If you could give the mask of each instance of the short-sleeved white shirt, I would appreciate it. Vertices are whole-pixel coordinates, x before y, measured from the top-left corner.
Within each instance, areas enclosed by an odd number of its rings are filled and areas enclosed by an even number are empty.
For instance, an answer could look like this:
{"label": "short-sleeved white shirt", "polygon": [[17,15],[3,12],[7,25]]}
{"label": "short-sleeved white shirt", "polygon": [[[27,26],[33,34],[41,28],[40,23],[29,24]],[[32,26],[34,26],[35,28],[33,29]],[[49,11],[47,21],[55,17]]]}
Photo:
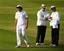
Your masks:
{"label": "short-sleeved white shirt", "polygon": [[41,10],[40,9],[37,13],[37,26],[46,26],[46,19],[49,15],[46,11],[44,12]]}
{"label": "short-sleeved white shirt", "polygon": [[17,20],[17,26],[20,26],[25,24],[26,20],[27,17],[28,19],[28,17],[25,11],[20,11],[22,12],[17,11],[15,15],[15,19]]}
{"label": "short-sleeved white shirt", "polygon": [[60,19],[59,14],[56,10],[56,12],[52,12],[50,17],[52,17],[52,20],[50,22],[50,26],[52,26],[54,28],[58,28],[58,24],[60,23]]}

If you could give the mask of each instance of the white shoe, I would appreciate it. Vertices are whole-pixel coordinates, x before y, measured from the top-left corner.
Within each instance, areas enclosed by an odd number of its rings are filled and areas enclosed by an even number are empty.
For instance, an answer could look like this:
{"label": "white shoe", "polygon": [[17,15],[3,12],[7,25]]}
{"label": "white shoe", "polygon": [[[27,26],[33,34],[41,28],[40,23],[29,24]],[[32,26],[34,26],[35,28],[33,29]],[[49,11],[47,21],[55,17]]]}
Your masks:
{"label": "white shoe", "polygon": [[54,44],[51,46],[56,47],[56,45]]}
{"label": "white shoe", "polygon": [[44,43],[40,43],[41,47],[44,46]]}
{"label": "white shoe", "polygon": [[39,44],[43,46],[44,44],[45,43],[41,43]]}
{"label": "white shoe", "polygon": [[27,45],[28,48],[31,46]]}
{"label": "white shoe", "polygon": [[52,47],[56,47],[56,45],[54,44],[49,45]]}
{"label": "white shoe", "polygon": [[38,43],[36,43],[36,46],[40,44]]}

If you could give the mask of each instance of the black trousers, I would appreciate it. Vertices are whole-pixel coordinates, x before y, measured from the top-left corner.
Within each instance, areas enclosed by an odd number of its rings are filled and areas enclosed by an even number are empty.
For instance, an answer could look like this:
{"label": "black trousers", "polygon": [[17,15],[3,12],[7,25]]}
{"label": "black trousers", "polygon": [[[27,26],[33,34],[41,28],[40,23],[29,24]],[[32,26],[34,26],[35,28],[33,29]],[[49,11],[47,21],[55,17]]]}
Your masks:
{"label": "black trousers", "polygon": [[58,23],[58,28],[52,28],[51,26],[51,30],[52,38],[52,44],[58,45],[59,37],[59,25]]}
{"label": "black trousers", "polygon": [[36,43],[44,43],[44,41],[46,30],[46,26],[37,26],[37,34]]}

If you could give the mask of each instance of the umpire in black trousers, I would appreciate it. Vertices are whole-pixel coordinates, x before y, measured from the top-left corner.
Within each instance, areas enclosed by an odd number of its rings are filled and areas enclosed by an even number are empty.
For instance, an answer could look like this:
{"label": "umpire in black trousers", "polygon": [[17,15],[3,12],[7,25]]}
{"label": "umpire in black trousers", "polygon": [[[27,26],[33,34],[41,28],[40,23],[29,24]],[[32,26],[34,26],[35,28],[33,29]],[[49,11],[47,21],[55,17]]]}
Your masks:
{"label": "umpire in black trousers", "polygon": [[52,43],[50,46],[54,47],[58,46],[59,38],[59,33],[60,21],[60,17],[58,11],[56,11],[56,6],[51,6],[51,10],[52,12],[50,17],[49,18],[50,21],[51,31]]}
{"label": "umpire in black trousers", "polygon": [[40,44],[43,45],[44,43],[45,36],[46,32],[46,20],[49,14],[48,14],[46,10],[46,6],[47,5],[43,4],[42,3],[41,8],[37,13],[37,33],[36,42],[36,46]]}

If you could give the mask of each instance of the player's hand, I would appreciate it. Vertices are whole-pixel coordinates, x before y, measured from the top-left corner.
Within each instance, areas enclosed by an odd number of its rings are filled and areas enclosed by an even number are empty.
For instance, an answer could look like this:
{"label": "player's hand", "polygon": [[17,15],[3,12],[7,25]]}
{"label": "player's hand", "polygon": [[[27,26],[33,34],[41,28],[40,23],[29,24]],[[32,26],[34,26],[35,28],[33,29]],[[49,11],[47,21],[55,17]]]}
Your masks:
{"label": "player's hand", "polygon": [[51,21],[52,19],[52,17],[48,17],[48,20]]}
{"label": "player's hand", "polygon": [[28,27],[28,25],[26,25],[26,30]]}
{"label": "player's hand", "polygon": [[52,17],[47,18],[50,19],[52,20]]}

